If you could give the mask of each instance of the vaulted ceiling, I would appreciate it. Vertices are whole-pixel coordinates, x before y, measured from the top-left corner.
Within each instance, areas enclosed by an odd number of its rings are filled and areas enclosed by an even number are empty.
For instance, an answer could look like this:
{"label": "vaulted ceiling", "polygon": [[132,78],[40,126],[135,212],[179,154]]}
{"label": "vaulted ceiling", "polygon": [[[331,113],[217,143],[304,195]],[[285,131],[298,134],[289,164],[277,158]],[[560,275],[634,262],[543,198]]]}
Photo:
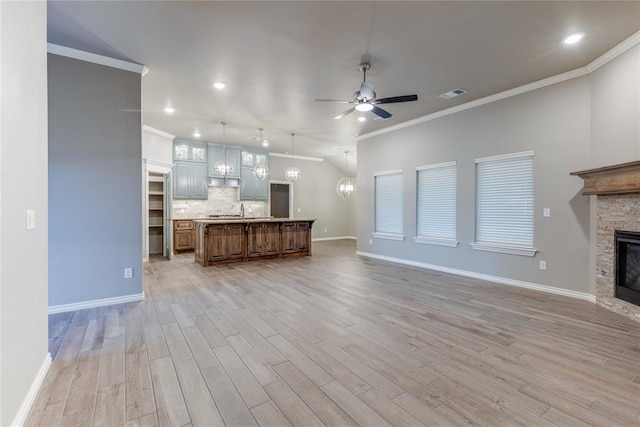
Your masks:
{"label": "vaulted ceiling", "polygon": [[[225,143],[259,147],[258,128],[264,128],[263,136],[270,141],[270,151],[291,152],[291,132],[296,133],[293,153],[325,158],[340,166],[344,163],[344,149],[355,151],[355,137],[363,134],[587,65],[599,56],[640,29],[640,2],[582,1],[410,2],[386,1],[215,2],[199,1],[48,1],[48,42],[143,64],[150,70],[143,78],[143,124],[192,141],[195,128],[201,132],[200,140],[219,141],[222,135],[221,121],[228,121]],[[378,98],[417,93],[417,102],[383,105],[394,116],[387,120],[374,120],[374,114],[357,112],[339,120],[332,119],[349,105],[314,102],[315,98],[350,99],[363,78],[358,66],[364,57],[372,64],[366,80],[374,84]],[[585,33],[583,41],[571,47],[561,43],[564,37],[573,32]],[[468,94],[445,101],[437,95],[458,88],[468,89]],[[212,87],[216,80],[227,84],[223,91]],[[163,112],[166,105],[175,107],[173,115]]]}

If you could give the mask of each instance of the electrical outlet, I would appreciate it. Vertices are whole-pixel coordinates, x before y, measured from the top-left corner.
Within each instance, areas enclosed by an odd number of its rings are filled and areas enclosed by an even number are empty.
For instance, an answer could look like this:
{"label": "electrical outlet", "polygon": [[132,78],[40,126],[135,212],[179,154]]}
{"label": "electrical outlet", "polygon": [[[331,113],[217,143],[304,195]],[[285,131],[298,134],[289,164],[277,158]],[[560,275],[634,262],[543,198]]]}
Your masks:
{"label": "electrical outlet", "polygon": [[301,208],[297,208],[297,213],[301,213],[302,211],[302,209]]}
{"label": "electrical outlet", "polygon": [[27,230],[31,230],[35,229],[35,211],[33,210],[27,210],[26,213],[26,228]]}
{"label": "electrical outlet", "polygon": [[550,208],[543,208],[543,217],[547,218],[551,216],[551,212]]}
{"label": "electrical outlet", "polygon": [[539,261],[539,269],[542,270],[547,270],[547,262],[545,261]]}
{"label": "electrical outlet", "polygon": [[369,239],[369,245],[372,245],[373,244],[373,240],[371,239]]}
{"label": "electrical outlet", "polygon": [[129,279],[133,277],[133,268],[125,268],[124,271],[124,277],[125,279]]}
{"label": "electrical outlet", "polygon": [[324,233],[327,233],[328,229],[326,228],[324,228]]}

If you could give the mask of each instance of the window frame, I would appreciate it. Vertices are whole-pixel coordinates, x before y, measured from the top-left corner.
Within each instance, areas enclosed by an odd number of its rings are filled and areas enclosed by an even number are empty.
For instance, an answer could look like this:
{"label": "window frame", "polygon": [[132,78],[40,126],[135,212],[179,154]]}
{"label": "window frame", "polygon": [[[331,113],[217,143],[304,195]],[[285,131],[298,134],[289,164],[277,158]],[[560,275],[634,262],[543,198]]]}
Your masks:
{"label": "window frame", "polygon": [[[457,161],[449,161],[440,163],[420,166],[416,167],[416,235],[414,238],[415,243],[453,247],[457,247],[458,243],[457,236]],[[420,175],[426,171],[439,169],[453,168],[454,179],[453,182],[453,198],[454,202],[453,211],[453,237],[432,236],[425,234],[423,235],[419,234],[420,226],[421,210],[420,185],[421,179]]]}
{"label": "window frame", "polygon": [[[405,237],[404,234],[404,199],[403,195],[404,181],[404,173],[403,169],[394,169],[392,170],[387,170],[374,173],[374,231],[372,234],[374,238],[390,240],[403,241]],[[401,185],[398,193],[400,196],[400,223],[402,230],[401,232],[379,231],[378,228],[378,211],[377,207],[378,199],[378,177],[383,176],[387,176],[390,175],[399,175],[401,179]]]}
{"label": "window frame", "polygon": [[[535,152],[532,150],[525,151],[485,157],[475,159],[475,178],[476,176],[475,193],[475,242],[470,244],[474,250],[494,252],[533,257],[537,251],[534,246],[535,238]],[[509,243],[491,242],[477,241],[479,222],[478,224],[479,186],[478,165],[482,163],[530,157],[532,162],[531,177],[531,195],[533,202],[531,208],[531,245],[521,245]]]}

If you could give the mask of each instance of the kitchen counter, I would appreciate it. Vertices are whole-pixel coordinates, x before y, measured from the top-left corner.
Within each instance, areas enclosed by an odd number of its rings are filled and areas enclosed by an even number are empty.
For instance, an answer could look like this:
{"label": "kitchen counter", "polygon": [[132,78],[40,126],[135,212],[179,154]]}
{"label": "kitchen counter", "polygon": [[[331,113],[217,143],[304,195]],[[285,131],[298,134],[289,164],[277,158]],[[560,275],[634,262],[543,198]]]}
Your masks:
{"label": "kitchen counter", "polygon": [[228,217],[224,218],[219,218],[197,219],[192,220],[196,223],[213,223],[217,224],[224,223],[248,223],[271,222],[313,222],[317,219],[303,218],[282,218],[260,217],[253,217],[255,218],[247,217],[243,218],[239,217]]}
{"label": "kitchen counter", "polygon": [[311,229],[315,219],[289,218],[213,218],[194,220],[196,230],[195,261],[205,266],[223,263],[240,262],[269,258],[284,258],[311,255]]}

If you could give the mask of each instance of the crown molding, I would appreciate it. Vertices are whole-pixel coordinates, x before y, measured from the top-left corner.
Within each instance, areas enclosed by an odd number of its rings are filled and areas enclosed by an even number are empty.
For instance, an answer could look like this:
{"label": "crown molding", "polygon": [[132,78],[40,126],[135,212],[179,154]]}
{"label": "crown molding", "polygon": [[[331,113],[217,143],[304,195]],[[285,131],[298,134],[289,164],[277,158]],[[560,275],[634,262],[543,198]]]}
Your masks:
{"label": "crown molding", "polygon": [[608,51],[604,54],[597,58],[589,64],[586,67],[589,73],[594,71],[620,55],[640,42],[640,31],[638,31]]}
{"label": "crown molding", "polygon": [[143,130],[147,131],[154,134],[173,140],[176,136],[160,130],[151,127],[147,125],[143,125]]}
{"label": "crown molding", "polygon": [[144,75],[148,72],[148,68],[143,65],[92,53],[55,44],[51,43],[47,43],[47,52],[49,53],[98,64],[133,72]]}
{"label": "crown molding", "polygon": [[274,157],[288,158],[293,159],[304,160],[321,162],[325,160],[322,158],[303,156],[294,155],[271,152],[270,151],[269,156]]}
{"label": "crown molding", "polygon": [[356,137],[355,140],[360,141],[415,125],[480,106],[539,89],[572,79],[588,75],[599,68],[634,46],[640,43],[640,31],[638,31],[587,65],[583,67],[509,90],[430,114]]}

